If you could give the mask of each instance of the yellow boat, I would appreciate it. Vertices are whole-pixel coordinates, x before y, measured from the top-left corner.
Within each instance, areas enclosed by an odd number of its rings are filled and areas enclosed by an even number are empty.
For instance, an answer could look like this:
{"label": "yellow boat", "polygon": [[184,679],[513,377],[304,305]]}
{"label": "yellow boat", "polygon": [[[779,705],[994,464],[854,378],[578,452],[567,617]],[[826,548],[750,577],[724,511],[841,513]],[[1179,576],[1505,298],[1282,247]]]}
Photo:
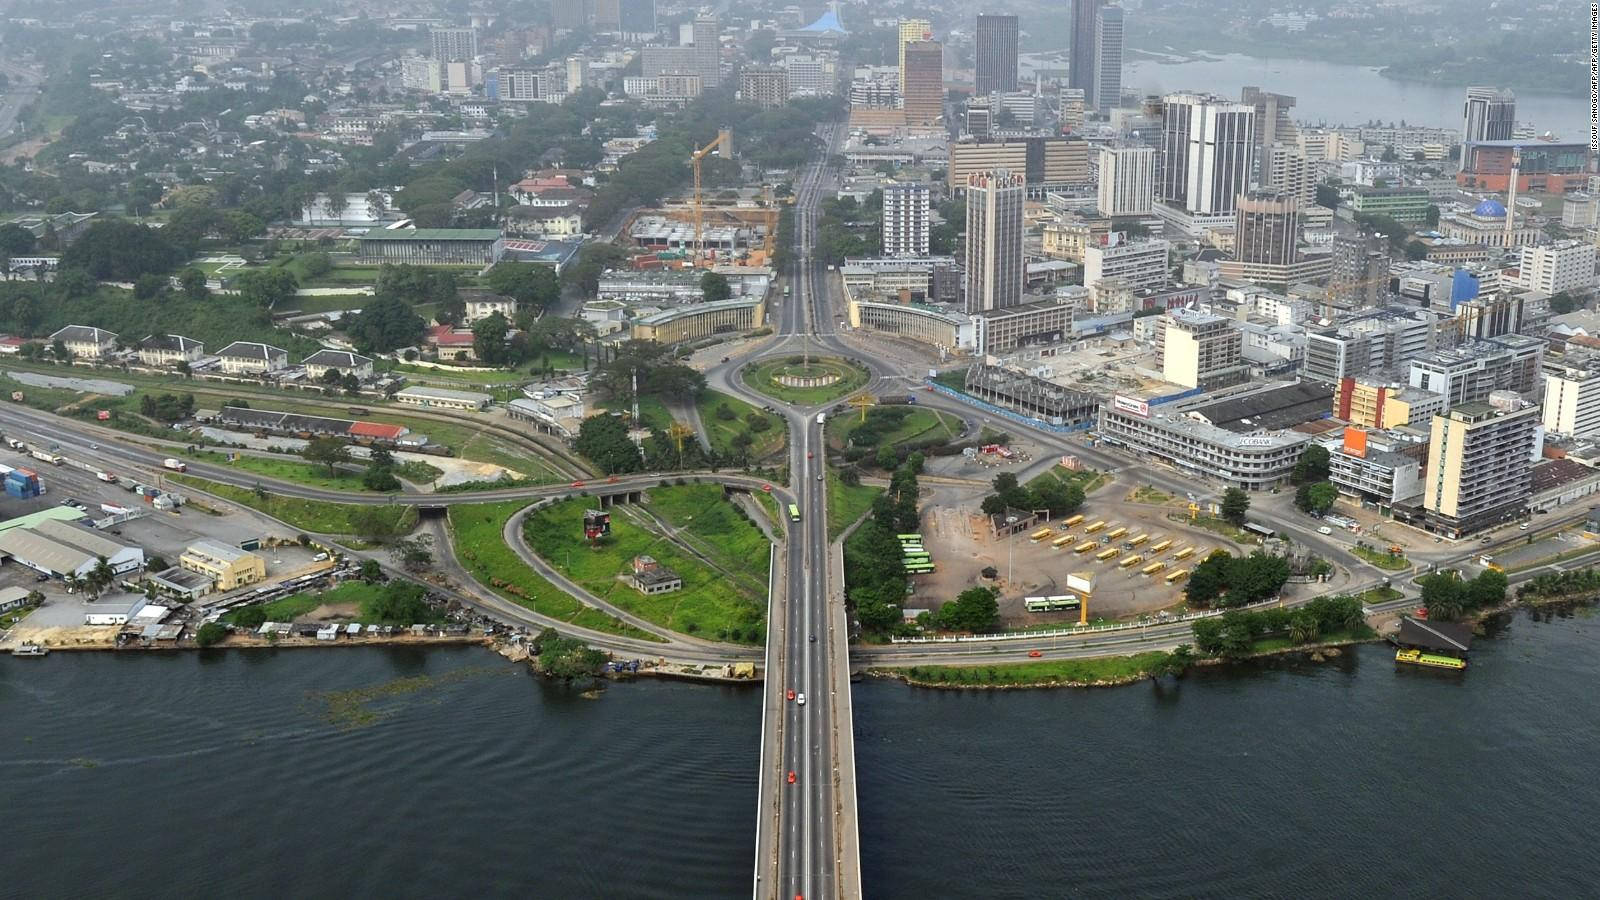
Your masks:
{"label": "yellow boat", "polygon": [[1395,655],[1396,662],[1432,667],[1460,670],[1467,668],[1467,661],[1459,658],[1437,654],[1424,653],[1415,649],[1399,649]]}

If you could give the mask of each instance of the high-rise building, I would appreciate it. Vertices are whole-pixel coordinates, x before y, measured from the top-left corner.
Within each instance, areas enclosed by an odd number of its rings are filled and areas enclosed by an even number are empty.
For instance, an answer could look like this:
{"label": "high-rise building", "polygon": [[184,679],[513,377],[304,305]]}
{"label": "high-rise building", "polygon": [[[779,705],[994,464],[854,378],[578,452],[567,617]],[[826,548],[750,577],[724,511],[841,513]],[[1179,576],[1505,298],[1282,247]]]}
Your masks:
{"label": "high-rise building", "polygon": [[1592,354],[1580,353],[1570,349],[1560,360],[1546,360],[1543,370],[1544,390],[1542,423],[1547,432],[1570,436],[1590,436],[1600,432],[1600,358]]}
{"label": "high-rise building", "polygon": [[529,102],[541,99],[544,95],[542,88],[543,77],[538,71],[527,69],[501,69],[485,81],[493,93],[493,99],[518,102]]}
{"label": "high-rise building", "polygon": [[888,184],[883,190],[882,207],[882,254],[886,257],[911,256],[928,256],[929,250],[931,193],[928,185],[913,183]]}
{"label": "high-rise building", "polygon": [[1210,95],[1179,93],[1163,97],[1162,155],[1158,171],[1158,199],[1195,214],[1232,214],[1238,195],[1248,188],[1254,145],[1254,107],[1231,102]]}
{"label": "high-rise building", "polygon": [[619,8],[620,30],[626,35],[649,35],[657,32],[656,7],[655,0],[619,0]]}
{"label": "high-rise building", "polygon": [[1211,389],[1239,383],[1248,377],[1248,368],[1242,360],[1242,333],[1234,327],[1231,321],[1221,316],[1184,307],[1168,310],[1157,329],[1156,364],[1161,371],[1163,380],[1186,387]]}
{"label": "high-rise building", "polygon": [[1085,244],[1083,255],[1083,286],[1093,289],[1106,279],[1116,279],[1131,290],[1159,289],[1167,286],[1169,278],[1169,258],[1170,244],[1165,240],[1154,238],[1128,240],[1119,232],[1111,232]]}
{"label": "high-rise building", "polygon": [[720,22],[715,16],[698,16],[693,23],[693,44],[696,60],[696,71],[701,77],[702,85],[708,88],[721,83],[720,62]]}
{"label": "high-rise building", "polygon": [[972,98],[967,104],[965,111],[965,118],[963,130],[966,134],[981,138],[990,136],[993,118],[990,103],[986,98]]}
{"label": "high-rise building", "polygon": [[1547,244],[1522,246],[1520,253],[1518,282],[1524,287],[1551,295],[1572,291],[1586,291],[1596,286],[1596,246],[1590,241],[1565,240]]}
{"label": "high-rise building", "polygon": [[898,24],[897,35],[897,64],[902,94],[903,97],[907,81],[906,62],[906,46],[911,43],[921,41],[930,41],[934,38],[931,23],[923,19],[901,19]]}
{"label": "high-rise building", "polygon": [[787,74],[790,96],[832,96],[836,89],[835,69],[831,58],[809,54],[789,54],[779,59],[779,64]]}
{"label": "high-rise building", "polygon": [[1078,132],[1084,124],[1086,100],[1084,91],[1079,88],[1063,87],[1060,91],[1060,123],[1062,132],[1068,134]]}
{"label": "high-rise building", "polygon": [[1026,189],[1022,174],[1000,170],[969,175],[966,181],[967,230],[966,235],[966,311],[970,314],[982,311],[1013,307],[1021,304],[1024,282],[1023,217]]}
{"label": "high-rise building", "polygon": [[1095,87],[1095,47],[1099,12],[1106,4],[1106,0],[1071,0],[1071,37],[1069,51],[1068,86],[1084,90],[1086,101],[1091,102],[1097,98]]}
{"label": "high-rise building", "polygon": [[1545,342],[1538,338],[1515,334],[1506,334],[1491,339],[1473,341],[1449,350],[1439,350],[1411,360],[1407,382],[1410,386],[1444,395],[1446,408],[1485,400],[1498,390],[1508,390],[1529,395],[1536,392],[1543,384],[1542,364]]}
{"label": "high-rise building", "polygon": [[943,80],[943,46],[939,41],[914,41],[903,47],[904,56],[902,101],[906,124],[910,126],[927,126],[936,124],[942,119],[945,94]]}
{"label": "high-rise building", "polygon": [[1240,196],[1235,216],[1235,248],[1232,256],[1239,261],[1272,265],[1287,265],[1298,260],[1299,222],[1299,201],[1285,194],[1256,191]]}
{"label": "high-rise building", "polygon": [[976,22],[975,94],[981,97],[994,92],[1016,91],[1018,87],[1018,20],[1016,15],[985,14],[979,13]]}
{"label": "high-rise building", "polygon": [[1087,142],[1079,138],[1050,135],[1031,135],[1026,137],[980,138],[964,138],[949,145],[948,188],[953,194],[964,190],[968,174],[1001,169],[1024,174],[1028,190],[1039,194],[1057,187],[1087,185],[1091,181]]}
{"label": "high-rise building", "polygon": [[552,27],[559,30],[576,30],[586,26],[588,19],[588,0],[550,0],[550,4]]}
{"label": "high-rise building", "polygon": [[1378,305],[1387,295],[1390,262],[1387,238],[1380,234],[1358,233],[1350,236],[1338,235],[1333,240],[1332,265],[1325,314],[1338,310],[1349,310]]}
{"label": "high-rise building", "polygon": [[621,30],[621,17],[620,0],[592,0],[592,20],[595,31],[614,32]]}
{"label": "high-rise building", "polygon": [[1297,132],[1289,111],[1295,106],[1295,97],[1265,91],[1255,86],[1244,86],[1241,93],[1241,102],[1251,106],[1255,112],[1255,158],[1260,182],[1265,185],[1271,160],[1271,150],[1275,144],[1290,144],[1295,142]]}
{"label": "high-rise building", "polygon": [[581,56],[574,56],[566,58],[565,65],[566,89],[568,93],[577,92],[588,85],[588,58]]}
{"label": "high-rise building", "polygon": [[405,89],[429,93],[440,93],[444,90],[441,62],[437,59],[407,56],[402,59],[402,85]]}
{"label": "high-rise building", "polygon": [[1156,151],[1147,146],[1125,145],[1102,147],[1098,152],[1098,180],[1097,209],[1101,215],[1110,217],[1145,216],[1151,213],[1155,191]]}
{"label": "high-rise building", "polygon": [[[1373,309],[1345,319],[1335,327],[1307,329],[1304,378],[1335,385],[1347,378],[1399,375],[1409,364],[1437,348],[1440,316],[1436,313],[1415,307],[1393,306]],[[1413,386],[1431,391],[1426,385],[1412,382]]]}
{"label": "high-rise building", "polygon": [[1314,204],[1316,196],[1317,172],[1315,167],[1298,149],[1297,145],[1279,143],[1270,145],[1262,179],[1262,186],[1270,190],[1289,195],[1299,200],[1303,208]]}
{"label": "high-rise building", "polygon": [[1510,140],[1514,137],[1515,123],[1515,96],[1511,91],[1488,87],[1469,87],[1464,104],[1462,139],[1464,145],[1460,158],[1461,170],[1465,171],[1469,158],[1465,144],[1484,141]]}
{"label": "high-rise building", "polygon": [[1457,538],[1521,516],[1532,493],[1532,458],[1535,447],[1539,408],[1530,404],[1509,403],[1497,406],[1479,401],[1455,407],[1433,418],[1428,452],[1423,507],[1429,529]]}
{"label": "high-rise building", "polygon": [[1103,113],[1119,106],[1121,101],[1124,38],[1124,14],[1121,6],[1109,5],[1098,9],[1095,27],[1093,105],[1097,111]]}
{"label": "high-rise building", "polygon": [[740,96],[743,101],[764,108],[774,108],[782,106],[787,102],[789,95],[788,72],[783,68],[751,66],[740,71]]}
{"label": "high-rise building", "polygon": [[477,41],[475,28],[439,28],[430,31],[431,58],[443,62],[455,62],[470,61],[477,56]]}

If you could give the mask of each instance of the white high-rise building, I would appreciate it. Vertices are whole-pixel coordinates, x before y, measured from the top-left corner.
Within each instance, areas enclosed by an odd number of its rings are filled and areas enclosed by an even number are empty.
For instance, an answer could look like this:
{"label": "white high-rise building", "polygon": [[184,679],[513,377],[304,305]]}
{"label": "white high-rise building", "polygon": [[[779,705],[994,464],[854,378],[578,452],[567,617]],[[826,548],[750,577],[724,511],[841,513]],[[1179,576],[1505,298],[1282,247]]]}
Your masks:
{"label": "white high-rise building", "polygon": [[883,191],[882,214],[882,254],[886,257],[909,256],[926,256],[929,252],[931,191],[926,184],[901,183],[886,186]]}
{"label": "white high-rise building", "polygon": [[1596,247],[1588,241],[1566,240],[1548,244],[1521,247],[1518,282],[1521,286],[1551,295],[1571,291],[1584,291],[1596,286]]}
{"label": "white high-rise building", "polygon": [[421,57],[405,57],[401,60],[402,68],[402,87],[409,90],[431,93],[440,93],[443,89],[442,63],[436,59]]}
{"label": "white high-rise building", "polygon": [[1162,288],[1167,285],[1169,277],[1168,261],[1170,245],[1166,240],[1152,238],[1127,241],[1120,232],[1113,232],[1085,245],[1083,269],[1084,286],[1092,288],[1105,279],[1118,278],[1130,289]]}
{"label": "white high-rise building", "polygon": [[1567,436],[1589,436],[1600,432],[1600,360],[1590,355],[1583,355],[1568,359],[1545,361],[1543,374],[1544,390],[1542,413],[1542,423],[1546,431]]}
{"label": "white high-rise building", "polygon": [[443,63],[470,61],[478,55],[476,32],[474,28],[441,28],[430,31],[431,57]]}
{"label": "white high-rise building", "polygon": [[1290,195],[1298,199],[1303,207],[1313,205],[1316,196],[1317,174],[1316,167],[1298,150],[1297,146],[1275,143],[1270,147],[1268,160],[1264,172],[1263,187],[1273,191]]}
{"label": "white high-rise building", "polygon": [[1024,283],[1023,215],[1026,191],[1024,175],[1003,170],[970,173],[965,182],[967,215],[966,258],[966,310],[969,314],[1017,306],[1021,303]]}
{"label": "white high-rise building", "polygon": [[1163,97],[1162,156],[1158,168],[1157,191],[1160,200],[1195,214],[1232,214],[1239,194],[1248,189],[1254,145],[1255,107],[1204,94],[1178,93]]}
{"label": "white high-rise building", "polygon": [[1110,217],[1145,216],[1151,213],[1155,193],[1156,149],[1146,146],[1101,147],[1098,154],[1098,190],[1097,209],[1101,215]]}

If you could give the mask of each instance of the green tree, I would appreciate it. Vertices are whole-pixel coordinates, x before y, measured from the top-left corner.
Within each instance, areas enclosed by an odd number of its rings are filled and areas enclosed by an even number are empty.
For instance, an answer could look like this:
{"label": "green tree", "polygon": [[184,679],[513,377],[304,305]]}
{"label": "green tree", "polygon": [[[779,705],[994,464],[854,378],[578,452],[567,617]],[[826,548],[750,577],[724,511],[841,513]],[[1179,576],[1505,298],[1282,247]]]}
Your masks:
{"label": "green tree", "polygon": [[1452,621],[1462,616],[1469,608],[1467,587],[1453,572],[1431,574],[1418,579],[1418,583],[1421,587],[1421,599],[1430,619],[1445,621]]}
{"label": "green tree", "polygon": [[207,280],[205,273],[198,268],[190,267],[181,271],[178,276],[180,289],[187,298],[193,301],[202,301],[210,295],[206,284]]}
{"label": "green tree", "polygon": [[720,273],[712,271],[706,271],[701,279],[701,287],[705,302],[718,302],[728,300],[732,295],[732,287],[727,277]]}
{"label": "green tree", "polygon": [[372,353],[388,353],[400,348],[417,344],[422,339],[426,324],[410,305],[398,297],[388,293],[381,293],[363,307],[346,328],[347,333],[360,351]]}
{"label": "green tree", "polygon": [[182,262],[185,253],[153,229],[124,220],[103,220],[91,225],[61,255],[60,265],[61,269],[79,269],[98,280],[131,281],[146,273],[161,274],[169,272]]}
{"label": "green tree", "polygon": [[402,484],[390,468],[370,463],[363,473],[362,482],[366,489],[379,492],[390,492],[402,490]]}
{"label": "green tree", "polygon": [[397,563],[407,571],[414,573],[428,570],[433,564],[434,558],[430,536],[425,534],[412,538],[398,540],[391,549],[391,554]]}
{"label": "green tree", "polygon": [[474,352],[479,359],[487,365],[496,366],[504,365],[509,361],[510,350],[507,344],[507,338],[512,327],[502,313],[496,312],[476,322],[472,326]]}
{"label": "green tree", "polygon": [[280,304],[293,298],[298,287],[298,282],[293,273],[283,268],[275,268],[247,270],[233,279],[232,287],[237,290],[241,297],[256,307],[270,311]]}
{"label": "green tree", "polygon": [[224,640],[228,634],[227,627],[219,622],[206,622],[196,632],[196,644],[202,648],[214,646]]}
{"label": "green tree", "polygon": [[1311,513],[1322,514],[1331,509],[1337,498],[1337,490],[1329,481],[1320,481],[1301,484],[1297,490],[1295,500],[1296,506],[1302,510]]}
{"label": "green tree", "polygon": [[993,589],[985,587],[974,587],[963,591],[954,599],[941,606],[937,614],[937,620],[940,627],[946,630],[979,633],[991,630],[999,623],[997,595]]}
{"label": "green tree", "polygon": [[1299,484],[1328,480],[1331,458],[1328,450],[1321,445],[1313,444],[1306,447],[1297,461],[1291,477],[1292,483]]}
{"label": "green tree", "polygon": [[1242,489],[1235,487],[1229,487],[1224,493],[1220,506],[1221,516],[1225,520],[1238,526],[1242,526],[1245,522],[1250,504],[1249,495]]}
{"label": "green tree", "polygon": [[348,444],[336,437],[326,436],[312,437],[300,454],[310,463],[326,466],[330,477],[335,475],[339,465],[349,462],[351,458]]}
{"label": "green tree", "polygon": [[643,464],[639,449],[627,435],[627,429],[619,416],[590,416],[580,424],[578,436],[574,442],[574,449],[607,474],[627,473],[641,471]]}
{"label": "green tree", "polygon": [[375,583],[381,581],[383,577],[381,566],[376,560],[366,559],[360,563],[359,570],[359,576],[364,582],[371,583]]}

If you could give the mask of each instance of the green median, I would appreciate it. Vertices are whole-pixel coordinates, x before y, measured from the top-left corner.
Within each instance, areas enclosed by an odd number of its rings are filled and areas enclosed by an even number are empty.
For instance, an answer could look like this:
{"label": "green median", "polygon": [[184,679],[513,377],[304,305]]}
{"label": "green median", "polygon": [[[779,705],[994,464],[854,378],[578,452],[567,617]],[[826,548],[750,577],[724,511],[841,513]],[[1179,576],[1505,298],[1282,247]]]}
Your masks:
{"label": "green median", "polygon": [[418,521],[416,509],[409,504],[358,504],[288,497],[260,488],[254,490],[228,485],[191,475],[168,474],[168,480],[205,491],[222,499],[257,510],[305,532],[323,534],[348,535],[368,540],[380,540],[410,533]]}

